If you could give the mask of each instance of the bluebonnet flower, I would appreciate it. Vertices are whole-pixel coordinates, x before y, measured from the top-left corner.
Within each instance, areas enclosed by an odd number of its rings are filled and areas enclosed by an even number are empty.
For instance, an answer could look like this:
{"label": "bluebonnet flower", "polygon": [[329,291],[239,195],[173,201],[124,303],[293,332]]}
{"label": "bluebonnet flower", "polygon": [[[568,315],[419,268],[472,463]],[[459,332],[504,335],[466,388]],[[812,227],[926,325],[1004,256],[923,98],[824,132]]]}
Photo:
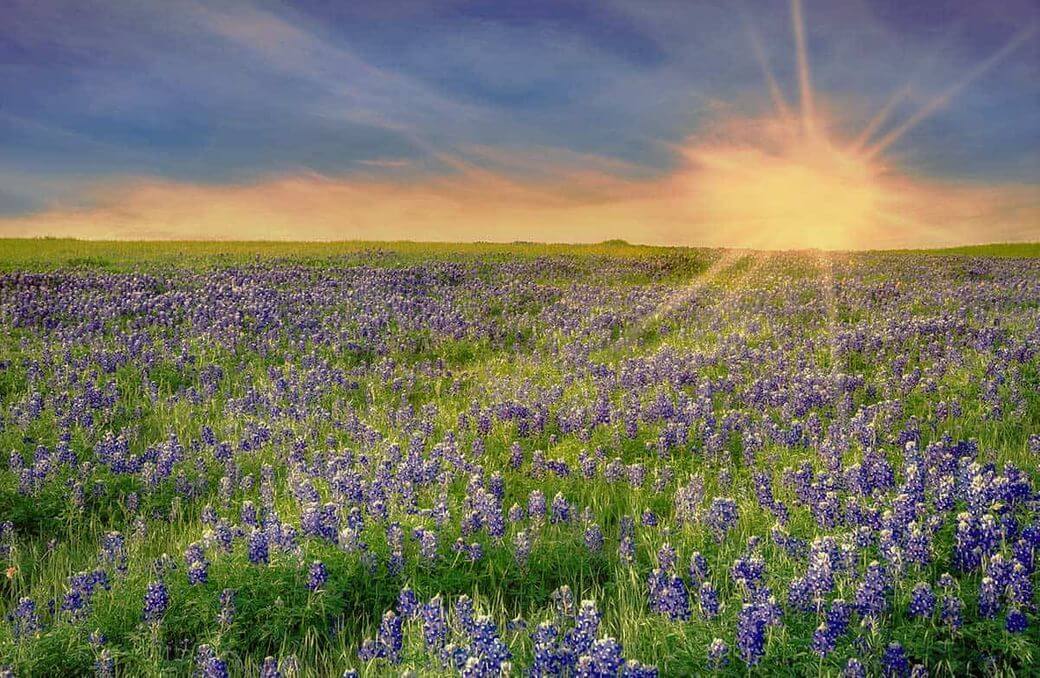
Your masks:
{"label": "bluebonnet flower", "polygon": [[754,592],[761,586],[765,568],[765,563],[759,556],[749,556],[736,559],[731,567],[730,572],[731,578],[750,592]]}
{"label": "bluebonnet flower", "polygon": [[326,567],[323,562],[316,560],[310,565],[307,587],[310,591],[316,591],[322,588],[328,580],[329,575]]}
{"label": "bluebonnet flower", "polygon": [[662,570],[669,571],[674,571],[677,558],[676,550],[670,544],[666,542],[659,549],[657,554],[659,566]]}
{"label": "bluebonnet flower", "polygon": [[530,494],[528,498],[528,505],[527,512],[532,521],[538,523],[544,520],[547,512],[545,495],[540,490],[534,489]]}
{"label": "bluebonnet flower", "polygon": [[935,609],[936,597],[930,586],[925,582],[919,582],[912,591],[908,611],[911,617],[930,617]]}
{"label": "bluebonnet flower", "polygon": [[584,534],[584,541],[587,549],[593,553],[598,553],[602,550],[604,542],[604,536],[601,528],[595,523],[591,523],[586,528]]}
{"label": "bluebonnet flower", "polygon": [[649,598],[650,606],[653,611],[667,615],[673,620],[686,620],[690,618],[689,592],[684,581],[681,577],[668,574],[659,568],[655,568],[648,579]]}
{"label": "bluebonnet flower", "polygon": [[441,648],[446,641],[448,632],[447,623],[440,597],[436,596],[421,607],[420,615],[422,622],[422,630],[424,642],[428,648]]}
{"label": "bluebonnet flower", "polygon": [[22,597],[13,611],[7,616],[12,625],[13,634],[16,639],[30,636],[36,633],[40,630],[41,626],[36,604],[33,599],[26,597]]}
{"label": "bluebonnet flower", "polygon": [[199,585],[208,582],[208,569],[209,563],[205,560],[191,562],[188,567],[187,575],[189,583],[193,585]]}
{"label": "bluebonnet flower", "polygon": [[88,641],[93,648],[99,649],[105,645],[107,641],[107,639],[103,633],[99,630],[93,630],[88,637]]}
{"label": "bluebonnet flower", "polygon": [[958,517],[958,524],[955,536],[954,561],[959,569],[966,572],[978,568],[981,564],[984,557],[990,554],[995,550],[998,540],[996,525],[992,515],[986,514],[980,517],[964,511]]}
{"label": "bluebonnet flower", "polygon": [[233,544],[234,534],[229,524],[223,520],[218,520],[214,528],[214,532],[213,537],[216,542],[224,552],[230,552]]}
{"label": "bluebonnet flower", "polygon": [[523,456],[521,447],[519,442],[515,442],[511,445],[510,452],[510,467],[515,470],[520,468],[523,462]]}
{"label": "bluebonnet flower", "polygon": [[69,577],[67,590],[61,606],[62,610],[68,612],[75,618],[80,618],[87,614],[88,608],[95,593],[99,588],[108,589],[110,584],[106,570],[97,569],[97,570],[81,572]]}
{"label": "bluebonnet flower", "polygon": [[220,625],[225,627],[229,626],[233,623],[236,612],[235,597],[235,591],[229,588],[225,588],[220,595],[220,604],[221,608],[217,620]]}
{"label": "bluebonnet flower", "polygon": [[508,512],[507,516],[510,523],[517,523],[524,519],[525,515],[524,509],[519,504],[514,502]]}
{"label": "bluebonnet flower", "polygon": [[562,494],[558,492],[554,497],[552,503],[552,523],[569,523],[572,517],[572,508],[570,504]]}
{"label": "bluebonnet flower", "polygon": [[631,516],[622,516],[619,522],[619,542],[618,549],[621,560],[630,564],[634,561],[635,555],[635,526],[634,521]]}
{"label": "bluebonnet flower", "polygon": [[[301,530],[303,534],[317,537],[336,544],[340,527],[340,521],[337,504],[331,502],[319,506],[315,502],[305,507],[301,515]],[[378,514],[383,512],[375,505],[380,502],[376,500],[372,505],[374,512]]]}
{"label": "bluebonnet flower", "polygon": [[991,618],[997,615],[1001,607],[1000,598],[1000,591],[996,581],[992,578],[987,576],[982,578],[979,587],[978,603],[980,616],[987,618]]}
{"label": "bluebonnet flower", "polygon": [[940,612],[940,618],[943,623],[953,629],[959,629],[963,623],[963,612],[965,605],[962,599],[954,595],[944,595],[941,601]]}
{"label": "bluebonnet flower", "polygon": [[167,589],[165,585],[162,581],[155,581],[148,584],[144,598],[143,611],[142,616],[145,622],[155,623],[161,620],[165,614],[169,604],[169,598]]}
{"label": "bluebonnet flower", "polygon": [[529,670],[532,676],[538,677],[557,676],[563,673],[565,665],[565,659],[556,644],[559,633],[558,629],[550,622],[542,622],[531,634],[533,645],[533,659]]}
{"label": "bluebonnet flower", "polygon": [[386,534],[386,541],[390,551],[387,567],[390,574],[396,576],[400,574],[404,566],[404,532],[400,523],[393,522],[387,525]]}
{"label": "bluebonnet flower", "polygon": [[575,619],[573,628],[565,634],[564,642],[573,655],[580,655],[586,653],[595,641],[599,626],[601,617],[593,601],[584,600],[581,605]]}
{"label": "bluebonnet flower", "polygon": [[842,678],[866,678],[867,674],[865,667],[859,660],[853,657],[850,657],[847,662],[841,673]]}
{"label": "bluebonnet flower", "polygon": [[437,535],[434,531],[420,528],[417,528],[416,533],[419,543],[419,552],[424,561],[431,562],[437,558],[438,552],[438,548]]}
{"label": "bluebonnet flower", "polygon": [[1008,577],[1007,590],[1007,597],[1010,602],[1019,604],[1025,606],[1031,606],[1034,598],[1034,588],[1031,573],[1027,567],[1020,562],[1016,560]]}
{"label": "bluebonnet flower", "polygon": [[794,577],[788,584],[787,596],[789,605],[793,608],[805,612],[810,612],[813,608],[813,594],[810,581],[804,577]]}
{"label": "bluebonnet flower", "polygon": [[212,647],[206,644],[201,644],[196,651],[196,674],[201,678],[228,678],[229,672],[226,663],[218,657]]}
{"label": "bluebonnet flower", "polygon": [[256,508],[252,501],[247,500],[243,502],[240,513],[240,520],[243,524],[255,527],[259,525]]}
{"label": "bluebonnet flower", "polygon": [[365,640],[358,652],[358,657],[363,661],[370,661],[381,657],[395,664],[400,662],[400,655],[403,645],[403,636],[402,619],[391,611],[387,610],[383,617],[375,640],[370,638]]}
{"label": "bluebonnet flower", "polygon": [[266,532],[259,528],[254,528],[249,537],[247,555],[250,562],[254,564],[265,564],[269,561],[268,538]]}
{"label": "bluebonnet flower", "polygon": [[598,678],[608,676],[617,676],[624,663],[621,644],[609,637],[593,641],[588,649],[588,653],[579,658],[575,674],[576,678]]}
{"label": "bluebonnet flower", "polygon": [[475,607],[473,601],[469,596],[464,594],[455,601],[454,608],[455,616],[459,623],[464,633],[468,635],[472,633],[475,628]]}
{"label": "bluebonnet flower", "polygon": [[1008,610],[1006,615],[1005,626],[1007,631],[1011,633],[1023,633],[1028,627],[1028,619],[1024,613],[1018,608],[1013,607]]}
{"label": "bluebonnet flower", "polygon": [[835,584],[830,555],[825,552],[814,552],[811,557],[808,571],[805,576],[806,583],[812,591],[815,600],[820,600],[834,589]]}
{"label": "bluebonnet flower", "polygon": [[116,675],[115,660],[111,652],[108,648],[104,648],[99,653],[94,663],[94,674],[95,678],[115,678]]}
{"label": "bluebonnet flower", "polygon": [[571,589],[568,585],[563,585],[552,592],[551,598],[558,615],[565,617],[572,617],[575,612],[575,606],[574,595]]}
{"label": "bluebonnet flower", "polygon": [[1005,559],[1002,554],[997,553],[992,556],[986,569],[986,575],[994,580],[996,587],[1001,590],[1005,590],[1010,582],[1012,569],[1012,563]]}
{"label": "bluebonnet flower", "polygon": [[912,523],[906,541],[906,547],[904,553],[905,557],[908,562],[920,565],[928,565],[932,559],[932,546],[930,534],[916,523]]}
{"label": "bluebonnet flower", "polygon": [[386,650],[382,656],[388,658],[393,664],[398,662],[403,643],[402,619],[391,611],[387,611],[384,615],[380,626],[377,638],[379,643]]}
{"label": "bluebonnet flower", "polygon": [[704,581],[699,588],[699,603],[702,614],[708,619],[713,619],[719,614],[720,608],[719,593],[708,581]]}
{"label": "bluebonnet flower", "polygon": [[835,599],[831,603],[826,615],[826,623],[831,631],[838,638],[847,631],[851,619],[852,607],[842,599]]}
{"label": "bluebonnet flower", "polygon": [[901,644],[897,642],[893,642],[888,645],[882,657],[881,662],[886,676],[908,676],[910,673],[910,666],[904,649]]}
{"label": "bluebonnet flower", "polygon": [[503,663],[511,659],[511,652],[498,636],[497,627],[489,616],[482,616],[474,620],[469,634],[472,641],[471,650],[471,658],[477,658],[480,671],[478,675],[498,675]]}
{"label": "bluebonnet flower", "polygon": [[757,664],[765,654],[765,635],[767,624],[756,604],[745,604],[738,615],[737,626],[737,648],[742,660],[750,666]]}
{"label": "bluebonnet flower", "polygon": [[877,561],[872,561],[868,566],[863,580],[857,588],[855,594],[855,605],[860,615],[867,616],[877,616],[883,613],[887,606],[887,594],[890,588],[886,574]]}
{"label": "bluebonnet flower", "polygon": [[526,563],[531,551],[531,540],[530,533],[525,530],[519,530],[514,536],[514,551],[517,561],[522,565]]}
{"label": "bluebonnet flower", "polygon": [[627,660],[621,670],[621,678],[658,678],[658,672],[656,667],[646,665],[634,660]]}
{"label": "bluebonnet flower", "polygon": [[656,515],[653,511],[648,508],[644,510],[641,516],[641,525],[649,527],[654,527],[658,525],[658,519]]}
{"label": "bluebonnet flower", "polygon": [[267,656],[263,661],[260,672],[260,678],[282,678],[283,675],[279,668],[278,662],[276,658],[272,656]]}
{"label": "bluebonnet flower", "polygon": [[711,670],[720,670],[728,665],[729,659],[728,657],[729,649],[726,643],[722,639],[716,638],[709,644],[707,652],[708,665]]}
{"label": "bluebonnet flower", "polygon": [[835,633],[835,629],[825,622],[822,622],[813,633],[811,644],[813,652],[822,657],[826,656],[835,649],[838,634]]}
{"label": "bluebonnet flower", "polygon": [[698,550],[691,554],[689,567],[688,569],[691,582],[696,585],[699,585],[707,579],[710,574],[706,558]]}
{"label": "bluebonnet flower", "polygon": [[398,598],[398,611],[401,616],[406,619],[410,619],[418,615],[420,611],[420,603],[415,591],[408,587],[404,587],[399,593]]}
{"label": "bluebonnet flower", "polygon": [[127,569],[127,556],[125,539],[120,532],[113,531],[106,533],[102,540],[102,548],[100,558],[102,565],[115,568],[119,573],[125,573]]}
{"label": "bluebonnet flower", "polygon": [[190,565],[191,563],[203,561],[205,560],[205,552],[202,544],[198,542],[194,542],[185,549],[184,556],[186,564]]}

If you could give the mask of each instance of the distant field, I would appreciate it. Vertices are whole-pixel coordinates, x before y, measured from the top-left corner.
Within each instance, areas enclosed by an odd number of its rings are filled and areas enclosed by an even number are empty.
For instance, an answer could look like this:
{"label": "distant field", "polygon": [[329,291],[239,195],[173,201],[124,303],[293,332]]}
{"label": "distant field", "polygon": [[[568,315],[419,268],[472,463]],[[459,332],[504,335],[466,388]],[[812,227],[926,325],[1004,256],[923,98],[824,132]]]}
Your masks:
{"label": "distant field", "polygon": [[928,250],[903,250],[907,252],[976,256],[983,257],[1040,257],[1040,242],[1035,243],[999,243]]}
{"label": "distant field", "polygon": [[331,258],[369,253],[391,253],[396,257],[418,260],[431,257],[488,257],[572,255],[627,256],[646,256],[667,252],[670,248],[635,246],[620,242],[581,245],[522,243],[507,244],[493,243],[427,243],[405,242],[282,242],[264,241],[250,242],[150,241],[146,242],[116,241],[92,241],[65,239],[0,239],[0,265],[8,268],[22,266],[53,268],[67,266],[96,267],[115,266],[120,267],[139,262],[170,264],[189,261],[194,264],[213,265],[247,261],[255,257],[305,259]]}
{"label": "distant field", "polygon": [[1040,521],[1040,244],[994,245],[927,252],[779,253],[625,245],[115,242],[0,239],[0,676],[280,676],[624,676],[1031,676],[1040,658],[1036,593]]}
{"label": "distant field", "polygon": [[[346,242],[200,241],[97,241],[45,238],[41,239],[0,239],[0,268],[8,270],[23,267],[38,269],[66,267],[122,267],[141,262],[175,264],[188,260],[197,265],[216,265],[245,261],[251,258],[326,258],[370,252],[385,252],[412,259],[458,256],[469,257],[550,256],[554,255],[644,257],[674,253],[695,253],[700,248],[674,248],[634,245],[619,241],[590,244],[493,243],[435,243],[350,241]],[[931,250],[897,250],[891,252],[1003,257],[1040,257],[1040,242],[1034,243],[994,244]],[[718,249],[703,249],[708,253]]]}

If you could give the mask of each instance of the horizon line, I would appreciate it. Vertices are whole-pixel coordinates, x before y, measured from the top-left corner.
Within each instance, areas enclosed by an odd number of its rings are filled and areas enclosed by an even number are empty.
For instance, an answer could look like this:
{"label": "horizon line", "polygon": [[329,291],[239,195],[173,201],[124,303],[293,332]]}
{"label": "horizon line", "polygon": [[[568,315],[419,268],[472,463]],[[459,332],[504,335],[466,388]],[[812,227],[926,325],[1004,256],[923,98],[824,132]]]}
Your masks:
{"label": "horizon line", "polygon": [[697,250],[772,253],[803,253],[824,252],[838,254],[898,253],[915,252],[940,252],[972,248],[977,249],[992,247],[1040,246],[1040,239],[1032,240],[975,242],[937,247],[904,247],[849,249],[810,247],[784,248],[763,248],[734,245],[671,245],[633,242],[623,239],[611,239],[585,242],[520,240],[505,241],[483,240],[462,241],[440,240],[411,240],[407,239],[389,240],[348,239],[340,240],[305,239],[299,240],[271,239],[119,239],[66,237],[41,235],[21,237],[0,236],[0,244],[11,242],[67,242],[122,245],[149,244],[185,245],[189,244],[210,245],[353,245],[367,246],[392,245],[408,245],[417,246],[430,245],[442,247],[461,246],[525,247],[548,246],[581,248],[604,247],[621,247],[668,250]]}

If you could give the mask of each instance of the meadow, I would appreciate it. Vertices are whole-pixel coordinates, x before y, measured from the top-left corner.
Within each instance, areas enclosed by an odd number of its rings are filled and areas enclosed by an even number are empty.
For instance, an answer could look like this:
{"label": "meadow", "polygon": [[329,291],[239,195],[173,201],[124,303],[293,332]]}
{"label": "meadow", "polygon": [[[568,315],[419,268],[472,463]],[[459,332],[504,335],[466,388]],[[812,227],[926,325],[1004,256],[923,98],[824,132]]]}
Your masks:
{"label": "meadow", "polygon": [[353,243],[130,243],[0,239],[0,676],[279,676],[889,676],[1040,675],[1040,625],[1035,594],[1040,525],[1040,245],[997,245],[941,251],[830,253],[639,247],[616,241],[597,245]]}

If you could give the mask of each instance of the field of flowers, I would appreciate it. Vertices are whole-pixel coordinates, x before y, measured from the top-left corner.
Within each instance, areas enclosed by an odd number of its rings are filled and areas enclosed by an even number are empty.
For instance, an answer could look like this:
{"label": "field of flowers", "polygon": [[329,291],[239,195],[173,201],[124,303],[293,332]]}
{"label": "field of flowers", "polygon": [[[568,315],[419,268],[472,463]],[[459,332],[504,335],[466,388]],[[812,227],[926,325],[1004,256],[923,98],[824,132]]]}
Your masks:
{"label": "field of flowers", "polygon": [[342,675],[585,676],[781,675],[886,676],[1040,675],[1040,623],[1035,596],[1040,527],[1040,260],[1031,247],[948,253],[784,254],[630,247],[344,245],[0,243],[0,675],[338,676]]}

